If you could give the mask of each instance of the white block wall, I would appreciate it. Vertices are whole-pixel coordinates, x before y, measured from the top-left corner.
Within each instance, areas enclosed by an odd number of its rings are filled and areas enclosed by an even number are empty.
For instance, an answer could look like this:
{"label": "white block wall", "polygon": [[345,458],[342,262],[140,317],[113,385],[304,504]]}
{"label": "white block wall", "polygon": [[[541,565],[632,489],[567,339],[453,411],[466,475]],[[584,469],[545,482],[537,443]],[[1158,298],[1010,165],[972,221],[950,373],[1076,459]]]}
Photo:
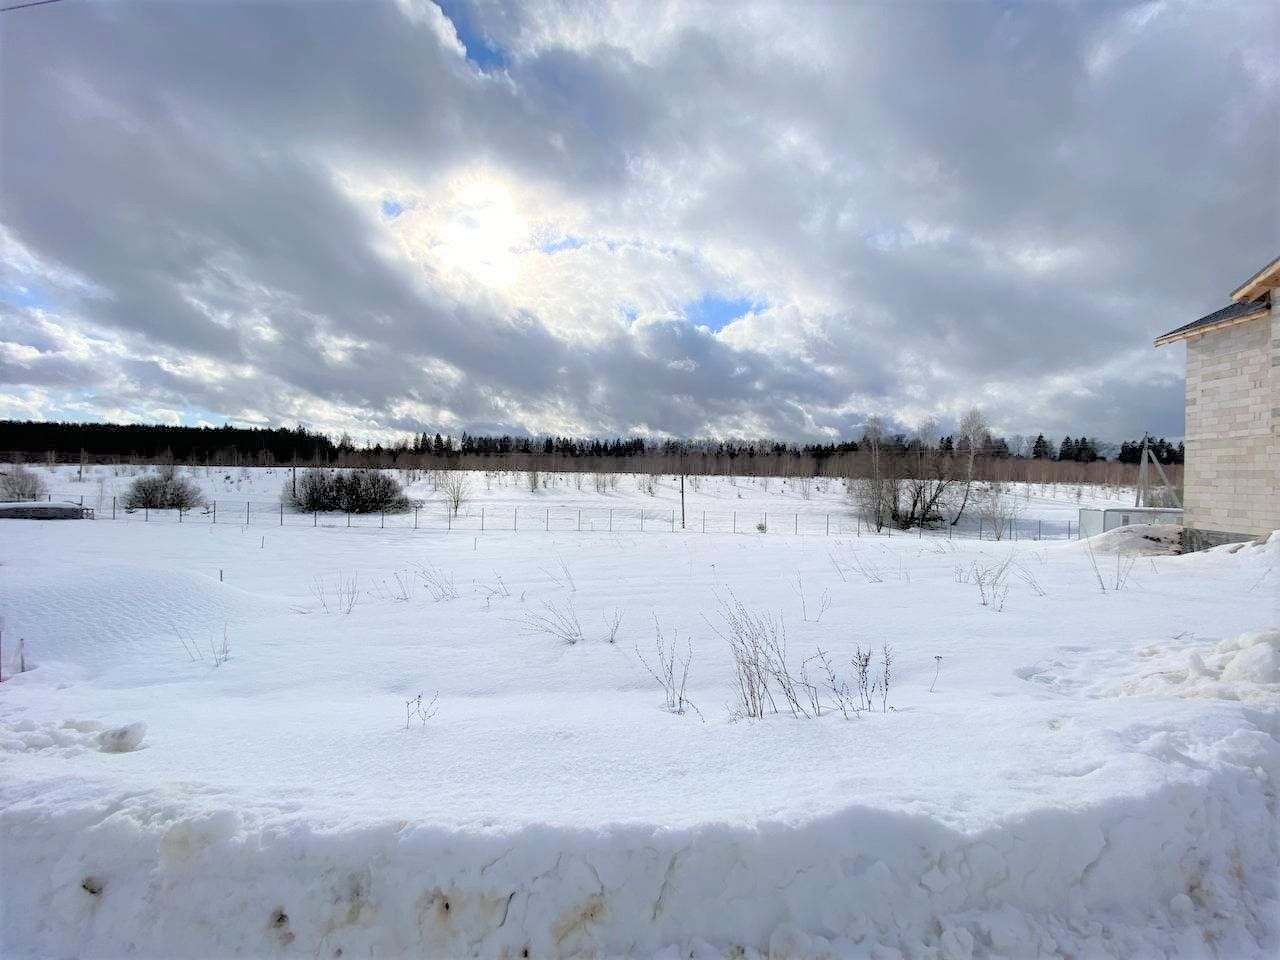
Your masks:
{"label": "white block wall", "polygon": [[1186,405],[1186,462],[1184,474],[1185,523],[1189,528],[1255,536],[1280,528],[1280,311],[1270,315],[1187,340]]}

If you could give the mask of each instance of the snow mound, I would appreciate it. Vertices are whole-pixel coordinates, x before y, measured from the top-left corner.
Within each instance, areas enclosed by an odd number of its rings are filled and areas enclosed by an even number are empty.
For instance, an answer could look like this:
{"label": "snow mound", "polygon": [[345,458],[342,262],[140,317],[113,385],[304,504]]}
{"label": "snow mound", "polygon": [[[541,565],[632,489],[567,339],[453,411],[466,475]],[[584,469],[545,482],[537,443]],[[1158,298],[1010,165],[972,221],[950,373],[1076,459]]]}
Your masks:
{"label": "snow mound", "polygon": [[52,661],[74,663],[90,675],[134,657],[159,643],[179,650],[176,634],[179,629],[197,638],[220,634],[224,625],[251,622],[288,611],[285,605],[196,573],[132,564],[116,564],[96,569],[70,570],[61,575],[29,578],[6,567],[6,576],[0,580],[0,611],[6,616],[6,635],[25,637],[28,668]]}
{"label": "snow mound", "polygon": [[295,955],[299,956],[910,957],[956,960],[987,956],[1204,956],[1206,942],[1217,943],[1217,956],[1255,956],[1278,936],[1274,887],[1275,839],[1257,836],[1280,765],[1280,742],[1258,730],[1224,730],[1211,746],[1213,769],[1189,756],[1181,736],[1161,730],[1136,746],[1152,764],[1195,767],[1199,790],[1176,784],[1075,809],[1039,810],[969,835],[944,827],[932,818],[856,806],[803,824],[704,824],[683,830],[637,824],[581,829],[532,825],[516,830],[444,829],[401,819],[361,823],[305,820],[291,814],[288,804],[267,804],[188,784],[82,802],[69,781],[16,796],[0,812],[0,838],[8,863],[22,867],[3,879],[8,956],[82,955],[163,957]]}
{"label": "snow mound", "polygon": [[1078,545],[1082,549],[1091,550],[1096,554],[1121,554],[1127,556],[1167,556],[1179,554],[1182,548],[1182,526],[1166,524],[1144,524],[1119,527],[1093,537],[1081,540]]}
{"label": "snow mound", "polygon": [[99,736],[98,740],[101,750],[108,753],[118,753],[131,752],[139,748],[147,728],[144,722],[139,721],[117,728],[102,732]]}
{"label": "snow mound", "polygon": [[1250,701],[1276,701],[1280,696],[1280,629],[1242,634],[1219,642],[1211,648],[1193,648],[1172,653],[1158,648],[1147,648],[1138,652],[1145,657],[1163,656],[1155,665],[1158,669],[1146,671],[1108,691],[1119,696],[1144,695]]}

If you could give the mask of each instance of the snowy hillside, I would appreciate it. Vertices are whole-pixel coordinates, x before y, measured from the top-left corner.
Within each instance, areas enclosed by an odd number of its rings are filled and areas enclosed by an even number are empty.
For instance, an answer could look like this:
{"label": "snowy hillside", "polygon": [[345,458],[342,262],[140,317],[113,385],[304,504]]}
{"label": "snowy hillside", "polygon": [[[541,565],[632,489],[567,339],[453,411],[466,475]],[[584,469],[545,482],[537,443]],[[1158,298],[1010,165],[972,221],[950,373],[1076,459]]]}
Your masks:
{"label": "snowy hillside", "polygon": [[[1026,957],[1263,957],[1280,949],[1276,786],[1280,775],[1280,540],[1177,558],[1113,533],[1091,543],[721,534],[657,536],[596,530],[464,533],[397,527],[154,523],[4,521],[0,529],[0,614],[4,619],[4,682],[0,686],[0,943],[4,956],[301,956]],[[785,673],[814,684],[822,716],[801,685],[798,712],[771,681],[764,719],[743,718],[730,643],[735,610],[785,629]],[[655,493],[578,491],[569,477],[536,492],[476,476],[473,507],[673,503],[670,479]],[[692,509],[848,511],[843,492],[761,490],[759,481],[704,480]],[[270,502],[285,472],[206,477],[209,494]],[[683,714],[668,709],[657,642],[689,662]],[[1026,491],[1027,518],[1074,518],[1075,491]],[[78,484],[61,468],[51,493],[97,498],[97,478]],[[870,648],[870,706],[859,699],[853,657]],[[847,720],[815,654],[821,649],[850,696]],[[16,638],[24,638],[28,671],[16,676]],[[103,496],[114,496],[128,478],[104,475]]]}

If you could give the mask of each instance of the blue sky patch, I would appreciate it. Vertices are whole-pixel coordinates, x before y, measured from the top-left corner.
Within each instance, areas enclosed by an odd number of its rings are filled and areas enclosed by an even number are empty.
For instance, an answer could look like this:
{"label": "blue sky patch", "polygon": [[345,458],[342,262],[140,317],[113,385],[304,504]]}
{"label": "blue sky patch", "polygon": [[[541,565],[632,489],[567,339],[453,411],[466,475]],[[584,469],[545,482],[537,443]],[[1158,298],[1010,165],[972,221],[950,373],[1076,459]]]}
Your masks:
{"label": "blue sky patch", "polygon": [[459,40],[465,48],[467,59],[472,62],[484,72],[501,69],[506,66],[506,59],[502,50],[485,37],[472,20],[470,5],[458,0],[436,0],[444,14],[452,23]]}
{"label": "blue sky patch", "polygon": [[393,219],[399,216],[403,211],[403,207],[398,201],[391,199],[384,199],[382,202],[382,211],[385,216]]}
{"label": "blue sky patch", "polygon": [[752,311],[758,305],[750,298],[728,298],[707,292],[699,300],[684,304],[682,311],[688,320],[696,325],[705,326],[714,331],[718,331],[734,320]]}
{"label": "blue sky patch", "polygon": [[576,249],[582,247],[585,241],[580,238],[571,235],[567,235],[557,240],[540,243],[539,248],[541,252],[549,254],[555,253],[567,249]]}
{"label": "blue sky patch", "polygon": [[53,302],[47,294],[41,287],[34,285],[25,286],[0,286],[0,300],[21,307],[40,309],[47,309],[53,307]]}

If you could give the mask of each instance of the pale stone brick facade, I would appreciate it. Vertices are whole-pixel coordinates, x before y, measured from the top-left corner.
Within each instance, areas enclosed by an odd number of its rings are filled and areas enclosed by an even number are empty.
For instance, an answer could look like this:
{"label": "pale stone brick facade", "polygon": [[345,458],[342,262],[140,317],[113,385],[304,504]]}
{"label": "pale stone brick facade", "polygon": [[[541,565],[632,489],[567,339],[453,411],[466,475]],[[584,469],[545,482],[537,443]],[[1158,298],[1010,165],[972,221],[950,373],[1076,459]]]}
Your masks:
{"label": "pale stone brick facade", "polygon": [[1186,402],[1186,462],[1184,472],[1185,524],[1196,529],[1257,536],[1280,528],[1280,315],[1269,316],[1187,339]]}

